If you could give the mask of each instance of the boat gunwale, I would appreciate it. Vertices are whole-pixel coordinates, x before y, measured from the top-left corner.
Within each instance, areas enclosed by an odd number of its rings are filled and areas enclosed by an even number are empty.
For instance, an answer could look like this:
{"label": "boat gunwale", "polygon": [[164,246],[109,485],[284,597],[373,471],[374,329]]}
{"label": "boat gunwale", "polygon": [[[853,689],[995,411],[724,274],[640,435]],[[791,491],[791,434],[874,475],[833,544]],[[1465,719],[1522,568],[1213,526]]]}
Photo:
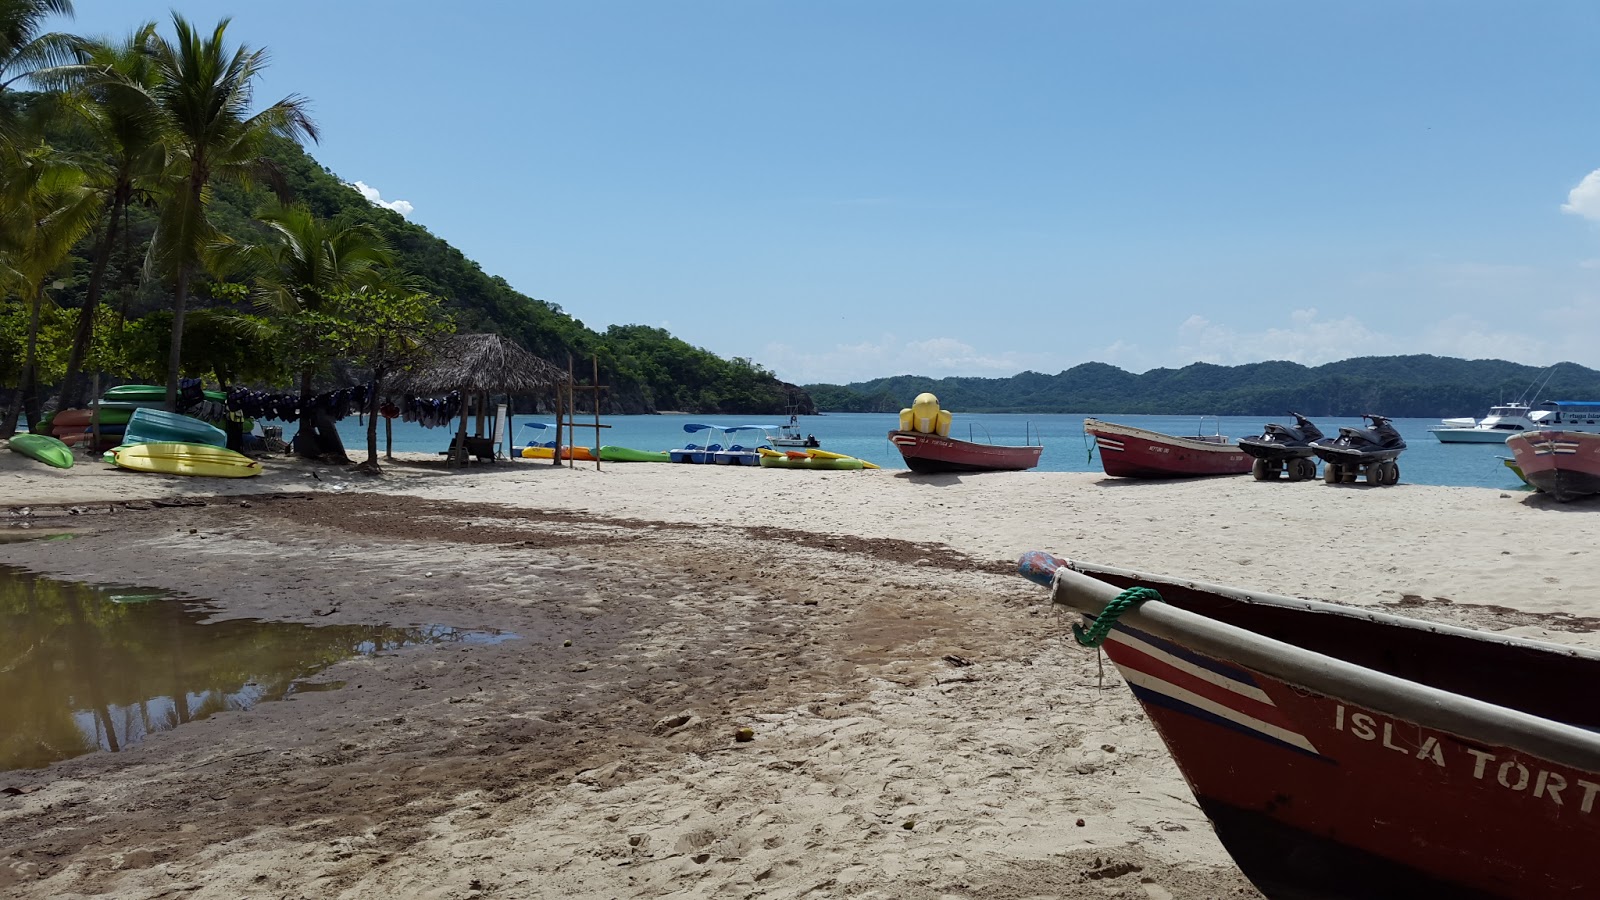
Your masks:
{"label": "boat gunwale", "polygon": [[[1202,653],[1239,664],[1298,687],[1400,717],[1422,726],[1493,745],[1518,749],[1543,759],[1600,773],[1600,733],[1393,675],[1266,636],[1170,604],[1145,603],[1123,613],[1117,620]],[[1319,601],[1286,597],[1109,567],[1094,566],[1059,557],[1061,563],[1051,580],[1051,602],[1096,615],[1122,590],[1093,577],[1097,571],[1155,585],[1170,584],[1253,604],[1286,607],[1315,613],[1347,616],[1385,625],[1447,634],[1600,663],[1600,652],[1435,623]]]}
{"label": "boat gunwale", "polygon": [[1160,438],[1164,442],[1180,443],[1184,448],[1231,453],[1243,452],[1236,440],[1229,437],[1225,443],[1200,440],[1195,438],[1169,434],[1139,427],[1119,424],[1092,418],[1085,418],[1083,426],[1084,430],[1093,436],[1095,430],[1103,430],[1126,437],[1137,437],[1145,439]]}

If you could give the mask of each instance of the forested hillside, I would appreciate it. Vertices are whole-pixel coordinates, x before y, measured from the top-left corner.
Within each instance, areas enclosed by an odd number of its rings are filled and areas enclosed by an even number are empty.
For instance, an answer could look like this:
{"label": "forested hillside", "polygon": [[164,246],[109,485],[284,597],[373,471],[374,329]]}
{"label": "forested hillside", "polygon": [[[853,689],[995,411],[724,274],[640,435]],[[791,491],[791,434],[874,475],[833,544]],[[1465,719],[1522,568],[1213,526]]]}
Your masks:
{"label": "forested hillside", "polygon": [[[287,201],[304,205],[317,217],[342,223],[370,223],[392,247],[398,268],[420,277],[423,289],[442,298],[461,332],[492,331],[513,337],[534,353],[565,368],[569,355],[575,359],[578,379],[588,381],[591,354],[598,357],[602,383],[608,385],[603,410],[610,413],[641,413],[659,410],[752,414],[785,412],[792,403],[809,414],[814,408],[802,389],[778,381],[772,373],[746,358],[728,360],[676,338],[664,330],[639,326],[615,326],[602,333],[589,329],[558,306],[523,295],[501,278],[489,274],[451,245],[393,211],[373,205],[288,139],[269,140],[267,157],[276,171],[249,186],[218,185],[209,214],[222,232],[236,239],[261,240],[266,231],[255,215],[278,204],[273,187],[283,190]],[[110,260],[109,304],[130,320],[148,315],[162,321],[169,293],[159,280],[143,278],[145,257],[155,226],[156,211],[136,205],[129,210],[129,229]],[[80,306],[90,277],[93,233],[76,248],[54,300],[65,310]],[[155,364],[163,346],[155,335],[138,334]],[[226,302],[207,298],[228,293],[200,287],[196,300],[203,306]],[[61,134],[55,142],[70,148],[74,137]]]}
{"label": "forested hillside", "polygon": [[1111,412],[1157,414],[1278,415],[1291,410],[1310,415],[1341,416],[1377,413],[1397,417],[1420,417],[1478,415],[1491,403],[1514,399],[1600,399],[1600,372],[1568,362],[1545,369],[1499,360],[1466,360],[1424,355],[1358,358],[1312,367],[1277,360],[1230,367],[1199,363],[1176,369],[1156,369],[1137,375],[1103,363],[1084,363],[1052,376],[1030,371],[1007,378],[922,378],[906,375],[844,385],[813,384],[806,387],[821,411],[888,412],[908,406],[917,393],[934,392],[946,409],[967,412],[1021,412],[1038,413]]}

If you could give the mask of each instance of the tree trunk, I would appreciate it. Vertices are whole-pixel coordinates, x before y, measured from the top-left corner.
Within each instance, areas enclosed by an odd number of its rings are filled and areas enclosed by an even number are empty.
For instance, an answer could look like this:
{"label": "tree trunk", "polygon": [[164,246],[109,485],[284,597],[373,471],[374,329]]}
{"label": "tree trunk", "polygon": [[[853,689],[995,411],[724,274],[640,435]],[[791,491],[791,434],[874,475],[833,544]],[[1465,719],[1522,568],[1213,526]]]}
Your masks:
{"label": "tree trunk", "polygon": [[9,438],[16,432],[18,411],[25,415],[30,430],[36,426],[40,418],[40,402],[37,395],[36,358],[38,332],[40,324],[42,301],[42,287],[34,290],[25,350],[24,364],[19,378],[19,387],[15,401],[9,405],[3,418],[0,422],[0,437]]}
{"label": "tree trunk", "polygon": [[94,323],[103,290],[104,277],[115,240],[124,205],[120,198],[114,204],[106,230],[97,247],[85,301],[80,311],[63,383],[60,402],[60,409],[81,408],[88,398],[84,394],[84,378],[81,370],[92,344]]}
{"label": "tree trunk", "polygon": [[177,407],[178,382],[180,377],[183,331],[190,274],[189,264],[185,263],[180,266],[178,274],[174,302],[174,312],[164,408],[167,412],[176,413]]}
{"label": "tree trunk", "polygon": [[[367,426],[367,459],[365,464],[375,473],[379,471],[377,444],[377,421],[380,416],[381,394],[384,372],[381,367],[374,370],[374,379],[368,405],[369,415]],[[379,343],[379,356],[384,351],[381,337]]]}

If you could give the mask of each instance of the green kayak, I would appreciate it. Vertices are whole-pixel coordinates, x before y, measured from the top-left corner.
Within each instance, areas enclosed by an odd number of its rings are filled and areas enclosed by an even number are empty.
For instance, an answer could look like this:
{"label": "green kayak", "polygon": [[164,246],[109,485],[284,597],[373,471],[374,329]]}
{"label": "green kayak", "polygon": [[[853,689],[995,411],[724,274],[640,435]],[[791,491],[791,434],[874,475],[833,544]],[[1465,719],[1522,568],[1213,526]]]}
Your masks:
{"label": "green kayak", "polygon": [[644,451],[618,446],[606,445],[599,448],[599,457],[601,461],[620,462],[670,462],[670,454],[664,451]]}
{"label": "green kayak", "polygon": [[[119,402],[149,402],[164,403],[166,394],[166,386],[148,385],[122,385],[106,390],[102,398],[104,401]],[[225,392],[208,390],[203,392],[206,399],[220,402],[226,399]]]}
{"label": "green kayak", "polygon": [[72,452],[62,440],[43,434],[25,433],[16,435],[10,440],[9,449],[28,457],[58,468],[70,468],[73,464]]}

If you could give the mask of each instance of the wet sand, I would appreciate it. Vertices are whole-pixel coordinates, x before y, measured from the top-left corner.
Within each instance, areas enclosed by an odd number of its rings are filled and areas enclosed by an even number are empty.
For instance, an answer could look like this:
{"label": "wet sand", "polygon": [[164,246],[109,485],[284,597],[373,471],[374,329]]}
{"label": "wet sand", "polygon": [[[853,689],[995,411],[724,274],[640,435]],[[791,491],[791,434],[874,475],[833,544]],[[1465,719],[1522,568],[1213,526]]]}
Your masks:
{"label": "wet sand", "polygon": [[312,623],[432,624],[515,631],[523,638],[494,646],[416,648],[339,663],[317,676],[346,686],[187,724],[122,753],[96,753],[0,779],[0,894],[32,897],[481,896],[1256,897],[1219,845],[1142,712],[1109,666],[1099,689],[1095,654],[1077,649],[1040,589],[1010,573],[1018,553],[1038,548],[1110,564],[1322,599],[1392,606],[1412,615],[1596,646],[1590,618],[1600,614],[1579,562],[1600,537],[1592,510],[1489,489],[1259,484],[1246,479],[1136,484],[1062,472],[914,478],[898,472],[798,472],[655,465],[567,469],[523,462],[456,473],[414,464],[381,479],[275,461],[261,480],[205,482],[102,470],[55,473],[0,452],[0,521],[82,526],[74,540],[0,544],[0,561],[68,579],[164,588],[216,601],[220,615]]}

